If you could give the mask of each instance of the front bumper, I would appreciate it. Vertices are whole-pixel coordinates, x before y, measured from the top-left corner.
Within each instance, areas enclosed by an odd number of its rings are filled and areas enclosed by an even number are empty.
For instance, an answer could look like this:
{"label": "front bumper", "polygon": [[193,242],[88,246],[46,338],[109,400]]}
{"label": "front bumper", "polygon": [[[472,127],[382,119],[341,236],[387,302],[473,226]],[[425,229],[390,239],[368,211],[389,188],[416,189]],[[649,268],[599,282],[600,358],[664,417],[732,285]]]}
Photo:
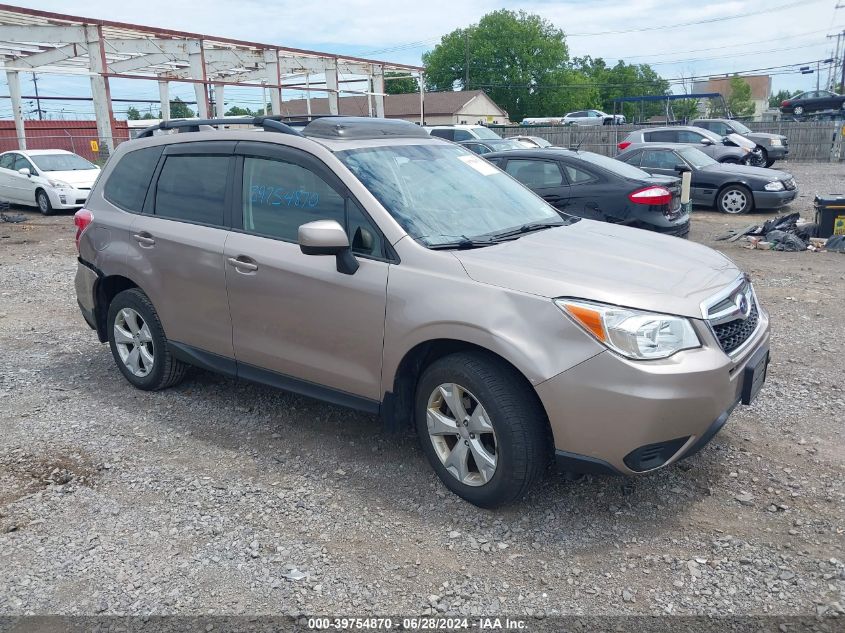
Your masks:
{"label": "front bumper", "polygon": [[779,191],[778,192],[752,191],[756,209],[776,209],[784,206],[792,202],[798,196],[798,189]]}
{"label": "front bumper", "polygon": [[769,159],[774,160],[780,160],[786,158],[789,152],[788,148],[783,146],[779,146],[775,147],[766,147],[767,154]]}
{"label": "front bumper", "polygon": [[759,326],[737,359],[727,356],[702,321],[695,321],[703,347],[682,352],[661,361],[631,361],[606,351],[538,385],[536,390],[546,410],[554,437],[557,464],[560,468],[575,472],[611,473],[630,475],[648,471],[674,463],[698,450],[712,438],[725,423],[742,395],[744,368],[759,351],[769,349],[769,316],[761,309]]}
{"label": "front bumper", "polygon": [[90,190],[86,190],[73,188],[65,188],[59,189],[50,187],[45,189],[51,202],[53,209],[58,210],[69,210],[81,208],[87,200]]}

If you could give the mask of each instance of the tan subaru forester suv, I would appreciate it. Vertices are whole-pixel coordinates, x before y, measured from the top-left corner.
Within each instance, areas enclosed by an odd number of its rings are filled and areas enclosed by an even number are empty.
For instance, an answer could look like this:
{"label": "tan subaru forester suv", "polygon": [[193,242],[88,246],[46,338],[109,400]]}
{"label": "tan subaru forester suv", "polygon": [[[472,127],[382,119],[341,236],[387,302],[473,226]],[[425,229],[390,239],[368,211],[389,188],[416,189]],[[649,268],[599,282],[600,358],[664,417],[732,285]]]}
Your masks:
{"label": "tan subaru forester suv", "polygon": [[698,451],[719,431],[738,402],[749,404],[763,385],[769,356],[769,321],[747,276],[722,254],[687,240],[561,215],[535,194],[481,158],[408,122],[324,116],[297,128],[273,119],[166,122],[117,148],[76,219],[79,258],[75,289],[84,319],[110,347],[119,370],[137,389],[156,390],[177,384],[191,365],[380,415],[391,430],[414,426],[431,465],[448,488],[474,505],[493,507],[521,498],[554,461],[564,471],[633,475],[667,466]]}

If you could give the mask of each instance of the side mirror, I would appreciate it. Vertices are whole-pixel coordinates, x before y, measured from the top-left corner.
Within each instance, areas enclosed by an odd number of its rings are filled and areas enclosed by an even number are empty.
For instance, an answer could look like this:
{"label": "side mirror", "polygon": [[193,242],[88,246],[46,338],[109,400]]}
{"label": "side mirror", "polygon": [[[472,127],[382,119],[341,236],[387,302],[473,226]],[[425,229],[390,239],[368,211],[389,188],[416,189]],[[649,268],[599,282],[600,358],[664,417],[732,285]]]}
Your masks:
{"label": "side mirror", "polygon": [[713,145],[715,143],[710,139],[705,137],[701,140],[701,144],[707,146]]}
{"label": "side mirror", "polygon": [[688,165],[679,163],[674,167],[675,171],[679,173],[690,172],[691,170],[689,166]]}
{"label": "side mirror", "polygon": [[27,177],[31,177],[31,172],[29,168],[24,167],[17,170],[22,175]]}
{"label": "side mirror", "polygon": [[338,272],[351,275],[355,273],[359,267],[358,261],[352,253],[346,232],[340,224],[333,220],[318,220],[300,226],[298,230],[298,241],[302,253],[306,255],[334,255],[336,259]]}

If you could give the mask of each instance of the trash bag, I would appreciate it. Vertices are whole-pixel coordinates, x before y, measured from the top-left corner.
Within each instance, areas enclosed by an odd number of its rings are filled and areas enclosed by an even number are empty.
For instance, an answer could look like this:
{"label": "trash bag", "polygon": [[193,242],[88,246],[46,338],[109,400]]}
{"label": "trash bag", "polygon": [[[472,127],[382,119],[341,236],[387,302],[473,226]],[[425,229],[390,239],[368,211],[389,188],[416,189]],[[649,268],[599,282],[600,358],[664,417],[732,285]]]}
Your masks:
{"label": "trash bag", "polygon": [[765,241],[772,243],[771,250],[796,252],[807,250],[807,243],[795,235],[782,230],[772,230],[766,234]]}
{"label": "trash bag", "polygon": [[805,242],[809,242],[811,238],[818,237],[818,224],[813,223],[810,223],[795,227],[793,233]]}
{"label": "trash bag", "polygon": [[829,251],[836,252],[845,253],[845,235],[834,235],[829,238],[825,244],[825,249]]}
{"label": "trash bag", "polygon": [[27,220],[27,216],[23,214],[12,214],[0,213],[0,222],[11,223],[18,223],[23,222]]}
{"label": "trash bag", "polygon": [[771,219],[765,222],[756,234],[766,235],[770,232],[775,230],[782,231],[793,232],[800,217],[800,213],[796,212],[794,213],[788,214]]}

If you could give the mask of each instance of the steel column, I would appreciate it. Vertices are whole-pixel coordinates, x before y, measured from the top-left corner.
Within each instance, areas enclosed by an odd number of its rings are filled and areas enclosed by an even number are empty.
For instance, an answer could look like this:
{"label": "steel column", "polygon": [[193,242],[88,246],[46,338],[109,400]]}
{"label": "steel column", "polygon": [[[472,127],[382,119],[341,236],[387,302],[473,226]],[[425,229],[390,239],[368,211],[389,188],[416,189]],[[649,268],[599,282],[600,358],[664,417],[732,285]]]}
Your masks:
{"label": "steel column", "polygon": [[85,26],[86,32],[89,62],[89,68],[92,73],[90,77],[96,122],[99,140],[107,149],[107,154],[113,151],[115,146],[114,131],[114,117],[111,105],[109,81],[104,74],[108,72],[103,41],[102,26]]}
{"label": "steel column", "polygon": [[19,73],[16,71],[7,71],[6,73],[15,125],[18,147],[19,150],[27,150],[22,105],[21,90]]}
{"label": "steel column", "polygon": [[221,118],[224,116],[225,109],[224,100],[224,92],[225,84],[219,83],[214,83],[214,113],[216,117]]}
{"label": "steel column", "polygon": [[169,81],[159,80],[158,84],[159,90],[161,117],[164,121],[170,120],[170,111],[169,88]]}
{"label": "steel column", "polygon": [[279,58],[277,50],[264,50],[264,60],[267,83],[272,86],[270,89],[270,94],[271,114],[281,114],[281,89],[275,86],[281,85],[280,77]]}
{"label": "steel column", "polygon": [[201,82],[194,83],[194,88],[197,102],[198,118],[209,119],[208,93],[206,81],[206,72],[203,51],[203,46],[202,41],[193,41],[189,43],[189,62],[191,74],[193,79],[201,80]]}
{"label": "steel column", "polygon": [[333,115],[339,115],[338,88],[338,76],[337,59],[332,60],[328,60],[325,72],[325,77],[329,109],[329,113]]}
{"label": "steel column", "polygon": [[385,114],[384,104],[385,98],[384,99],[385,88],[384,71],[383,66],[377,65],[373,65],[373,75],[372,73],[373,86],[372,90],[375,101],[375,117],[384,118]]}

